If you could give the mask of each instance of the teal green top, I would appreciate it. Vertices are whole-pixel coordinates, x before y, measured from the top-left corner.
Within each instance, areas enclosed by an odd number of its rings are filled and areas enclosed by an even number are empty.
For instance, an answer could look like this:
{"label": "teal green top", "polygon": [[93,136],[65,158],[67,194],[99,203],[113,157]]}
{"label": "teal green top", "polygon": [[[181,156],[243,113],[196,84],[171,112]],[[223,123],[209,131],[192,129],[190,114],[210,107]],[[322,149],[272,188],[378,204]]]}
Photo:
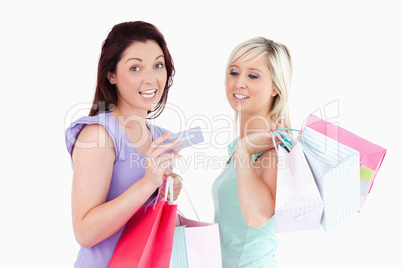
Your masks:
{"label": "teal green top", "polygon": [[[234,160],[231,164],[227,164],[225,168],[212,185],[212,192],[215,209],[215,222],[219,223],[222,255],[223,268],[234,268],[238,267],[257,268],[270,268],[276,266],[275,253],[278,247],[278,241],[274,231],[274,216],[262,227],[258,229],[251,228],[247,223],[242,214],[240,207],[238,196],[236,166]],[[238,139],[235,139],[229,146],[228,151],[230,157],[234,153]],[[252,156],[254,162],[263,153],[259,153]]]}

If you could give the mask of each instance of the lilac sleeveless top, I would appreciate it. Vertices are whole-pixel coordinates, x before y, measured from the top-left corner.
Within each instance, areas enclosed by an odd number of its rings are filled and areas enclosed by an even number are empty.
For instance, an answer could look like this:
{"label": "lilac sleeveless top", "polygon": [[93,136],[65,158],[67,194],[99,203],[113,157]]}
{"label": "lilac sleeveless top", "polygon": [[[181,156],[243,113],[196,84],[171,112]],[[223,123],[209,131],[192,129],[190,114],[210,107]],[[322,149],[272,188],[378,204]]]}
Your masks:
{"label": "lilac sleeveless top", "polygon": [[[145,156],[140,154],[137,149],[133,147],[120,124],[110,112],[106,112],[90,117],[88,116],[82,117],[70,125],[65,134],[65,139],[68,152],[72,155],[76,140],[83,127],[88,124],[99,124],[105,127],[114,142],[116,157],[114,164],[110,187],[107,198],[107,201],[114,199],[121,194],[128,188],[144,176],[145,172]],[[124,228],[123,227],[113,235],[89,249],[80,248],[77,259],[75,263],[75,267],[84,267],[88,268],[92,267],[96,268],[107,267],[116,245]],[[146,123],[151,132],[154,140],[168,131],[165,129]],[[154,197],[150,197],[148,202]]]}

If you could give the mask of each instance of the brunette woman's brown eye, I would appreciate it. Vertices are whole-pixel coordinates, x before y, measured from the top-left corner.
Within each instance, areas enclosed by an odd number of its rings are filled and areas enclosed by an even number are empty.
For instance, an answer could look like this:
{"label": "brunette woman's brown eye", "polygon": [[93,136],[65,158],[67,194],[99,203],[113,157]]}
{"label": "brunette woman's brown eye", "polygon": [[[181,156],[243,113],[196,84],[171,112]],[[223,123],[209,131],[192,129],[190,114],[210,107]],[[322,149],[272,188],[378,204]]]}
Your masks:
{"label": "brunette woman's brown eye", "polygon": [[159,63],[155,65],[156,70],[157,69],[160,69],[164,67],[165,66],[161,63]]}
{"label": "brunette woman's brown eye", "polygon": [[134,66],[130,68],[130,71],[138,72],[140,69],[140,67],[136,66]]}

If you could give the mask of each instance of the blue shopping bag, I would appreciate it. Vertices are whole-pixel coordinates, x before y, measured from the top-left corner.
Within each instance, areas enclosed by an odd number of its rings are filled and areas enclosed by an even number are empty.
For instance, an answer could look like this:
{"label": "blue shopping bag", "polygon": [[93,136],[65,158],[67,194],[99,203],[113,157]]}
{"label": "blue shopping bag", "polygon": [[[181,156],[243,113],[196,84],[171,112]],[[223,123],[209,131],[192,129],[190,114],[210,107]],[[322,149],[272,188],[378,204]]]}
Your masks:
{"label": "blue shopping bag", "polygon": [[359,152],[336,141],[306,126],[298,138],[302,145],[304,152],[314,176],[316,182],[322,198],[324,202],[324,208],[321,226],[327,233],[359,211],[360,207],[360,156]]}
{"label": "blue shopping bag", "polygon": [[170,267],[175,268],[182,268],[180,267],[187,268],[188,266],[188,262],[186,245],[185,232],[185,226],[176,226],[174,232],[174,236],[172,254],[171,258]]}

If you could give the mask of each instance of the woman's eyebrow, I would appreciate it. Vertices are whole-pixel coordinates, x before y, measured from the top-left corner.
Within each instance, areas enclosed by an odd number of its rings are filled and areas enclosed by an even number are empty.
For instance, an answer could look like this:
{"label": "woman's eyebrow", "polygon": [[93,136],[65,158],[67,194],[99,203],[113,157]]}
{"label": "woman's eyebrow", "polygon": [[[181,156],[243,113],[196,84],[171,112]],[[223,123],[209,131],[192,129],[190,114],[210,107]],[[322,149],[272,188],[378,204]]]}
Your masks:
{"label": "woman's eyebrow", "polygon": [[[260,69],[251,67],[247,67],[247,69],[254,71],[257,71],[262,73],[262,71]],[[229,69],[233,67],[236,68],[240,69],[239,68],[235,63],[234,65],[230,65],[229,68]]]}
{"label": "woman's eyebrow", "polygon": [[[142,59],[138,58],[130,58],[126,60],[126,63],[131,60],[136,60],[142,62]],[[162,55],[160,55],[156,57],[155,60],[158,60],[156,59],[163,57],[161,58],[165,57]]]}
{"label": "woman's eyebrow", "polygon": [[129,58],[126,62],[126,63],[131,60],[136,60],[142,62],[142,59],[138,58]]}
{"label": "woman's eyebrow", "polygon": [[250,68],[250,70],[257,71],[262,73],[262,71],[260,69],[256,68]]}

